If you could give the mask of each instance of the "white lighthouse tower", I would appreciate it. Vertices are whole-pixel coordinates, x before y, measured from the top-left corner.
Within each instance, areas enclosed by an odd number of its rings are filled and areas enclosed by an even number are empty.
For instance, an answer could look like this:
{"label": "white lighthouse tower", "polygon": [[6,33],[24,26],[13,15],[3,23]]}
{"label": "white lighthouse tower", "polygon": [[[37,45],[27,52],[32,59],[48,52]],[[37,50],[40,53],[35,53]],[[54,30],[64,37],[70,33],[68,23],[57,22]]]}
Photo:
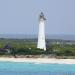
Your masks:
{"label": "white lighthouse tower", "polygon": [[37,48],[42,49],[45,51],[46,51],[46,47],[45,36],[45,20],[46,20],[43,13],[41,12],[40,16],[39,17],[39,30],[38,39]]}

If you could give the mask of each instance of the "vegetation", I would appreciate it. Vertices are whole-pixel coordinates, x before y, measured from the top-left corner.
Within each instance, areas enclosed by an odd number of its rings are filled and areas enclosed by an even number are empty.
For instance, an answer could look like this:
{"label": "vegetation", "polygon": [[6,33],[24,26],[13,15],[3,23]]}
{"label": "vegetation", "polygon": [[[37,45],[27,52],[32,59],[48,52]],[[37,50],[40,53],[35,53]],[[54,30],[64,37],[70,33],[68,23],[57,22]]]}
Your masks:
{"label": "vegetation", "polygon": [[11,55],[15,57],[17,56],[15,55],[44,55],[48,56],[46,55],[59,56],[68,56],[66,57],[71,56],[75,56],[75,44],[73,43],[74,44],[70,43],[72,44],[68,43],[66,45],[66,42],[62,43],[64,41],[62,41],[58,43],[55,43],[58,41],[52,41],[51,43],[51,40],[47,40],[47,50],[46,51],[39,49],[36,48],[37,42],[36,43],[37,39],[0,39],[0,55],[9,55],[10,56]]}

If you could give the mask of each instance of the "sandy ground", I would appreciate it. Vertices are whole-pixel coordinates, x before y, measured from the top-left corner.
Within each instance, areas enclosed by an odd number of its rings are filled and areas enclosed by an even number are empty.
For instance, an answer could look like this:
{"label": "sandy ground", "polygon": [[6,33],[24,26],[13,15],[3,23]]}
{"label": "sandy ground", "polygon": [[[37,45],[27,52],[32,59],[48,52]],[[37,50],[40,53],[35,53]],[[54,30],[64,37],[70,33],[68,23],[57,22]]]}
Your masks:
{"label": "sandy ground", "polygon": [[39,64],[40,63],[44,63],[57,64],[75,64],[75,59],[61,59],[51,58],[53,59],[49,58],[0,58],[0,61],[7,62],[26,62]]}

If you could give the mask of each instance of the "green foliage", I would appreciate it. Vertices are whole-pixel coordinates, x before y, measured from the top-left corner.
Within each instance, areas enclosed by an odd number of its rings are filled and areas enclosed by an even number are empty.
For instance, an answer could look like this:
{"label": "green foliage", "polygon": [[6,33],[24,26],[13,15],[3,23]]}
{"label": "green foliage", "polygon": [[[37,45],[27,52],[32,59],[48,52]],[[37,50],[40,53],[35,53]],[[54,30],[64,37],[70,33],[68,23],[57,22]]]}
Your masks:
{"label": "green foliage", "polygon": [[[49,55],[50,54],[58,56],[75,56],[75,44],[55,44],[57,43],[53,44],[48,44],[47,51],[46,51],[39,49],[36,48],[37,42],[36,41],[31,39],[32,40],[27,39],[29,40],[25,39],[27,40],[23,39],[0,39],[0,55],[14,55],[12,56],[19,55],[43,55],[41,54]],[[12,48],[13,49],[9,49],[10,53],[5,49],[4,50],[4,46],[7,44],[10,44]]]}
{"label": "green foliage", "polygon": [[19,48],[21,49],[16,49],[11,51],[11,54],[14,55],[39,55],[43,53],[43,50],[36,49],[32,49],[24,48],[26,49],[22,48]]}
{"label": "green foliage", "polygon": [[75,45],[56,45],[56,44],[52,46],[52,51],[54,55],[61,56],[75,56]]}

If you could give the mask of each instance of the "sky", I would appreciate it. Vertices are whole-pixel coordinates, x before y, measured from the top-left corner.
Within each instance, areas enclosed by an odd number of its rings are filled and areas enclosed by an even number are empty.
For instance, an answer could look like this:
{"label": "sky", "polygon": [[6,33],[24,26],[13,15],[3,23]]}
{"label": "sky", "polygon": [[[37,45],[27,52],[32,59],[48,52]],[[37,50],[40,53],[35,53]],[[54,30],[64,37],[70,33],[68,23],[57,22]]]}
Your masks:
{"label": "sky", "polygon": [[75,0],[0,0],[0,34],[24,34],[31,35],[38,34],[39,21],[38,18],[40,13],[43,12],[47,20],[46,20],[45,24],[45,28],[46,34],[69,34],[73,35],[71,34],[75,35]]}

